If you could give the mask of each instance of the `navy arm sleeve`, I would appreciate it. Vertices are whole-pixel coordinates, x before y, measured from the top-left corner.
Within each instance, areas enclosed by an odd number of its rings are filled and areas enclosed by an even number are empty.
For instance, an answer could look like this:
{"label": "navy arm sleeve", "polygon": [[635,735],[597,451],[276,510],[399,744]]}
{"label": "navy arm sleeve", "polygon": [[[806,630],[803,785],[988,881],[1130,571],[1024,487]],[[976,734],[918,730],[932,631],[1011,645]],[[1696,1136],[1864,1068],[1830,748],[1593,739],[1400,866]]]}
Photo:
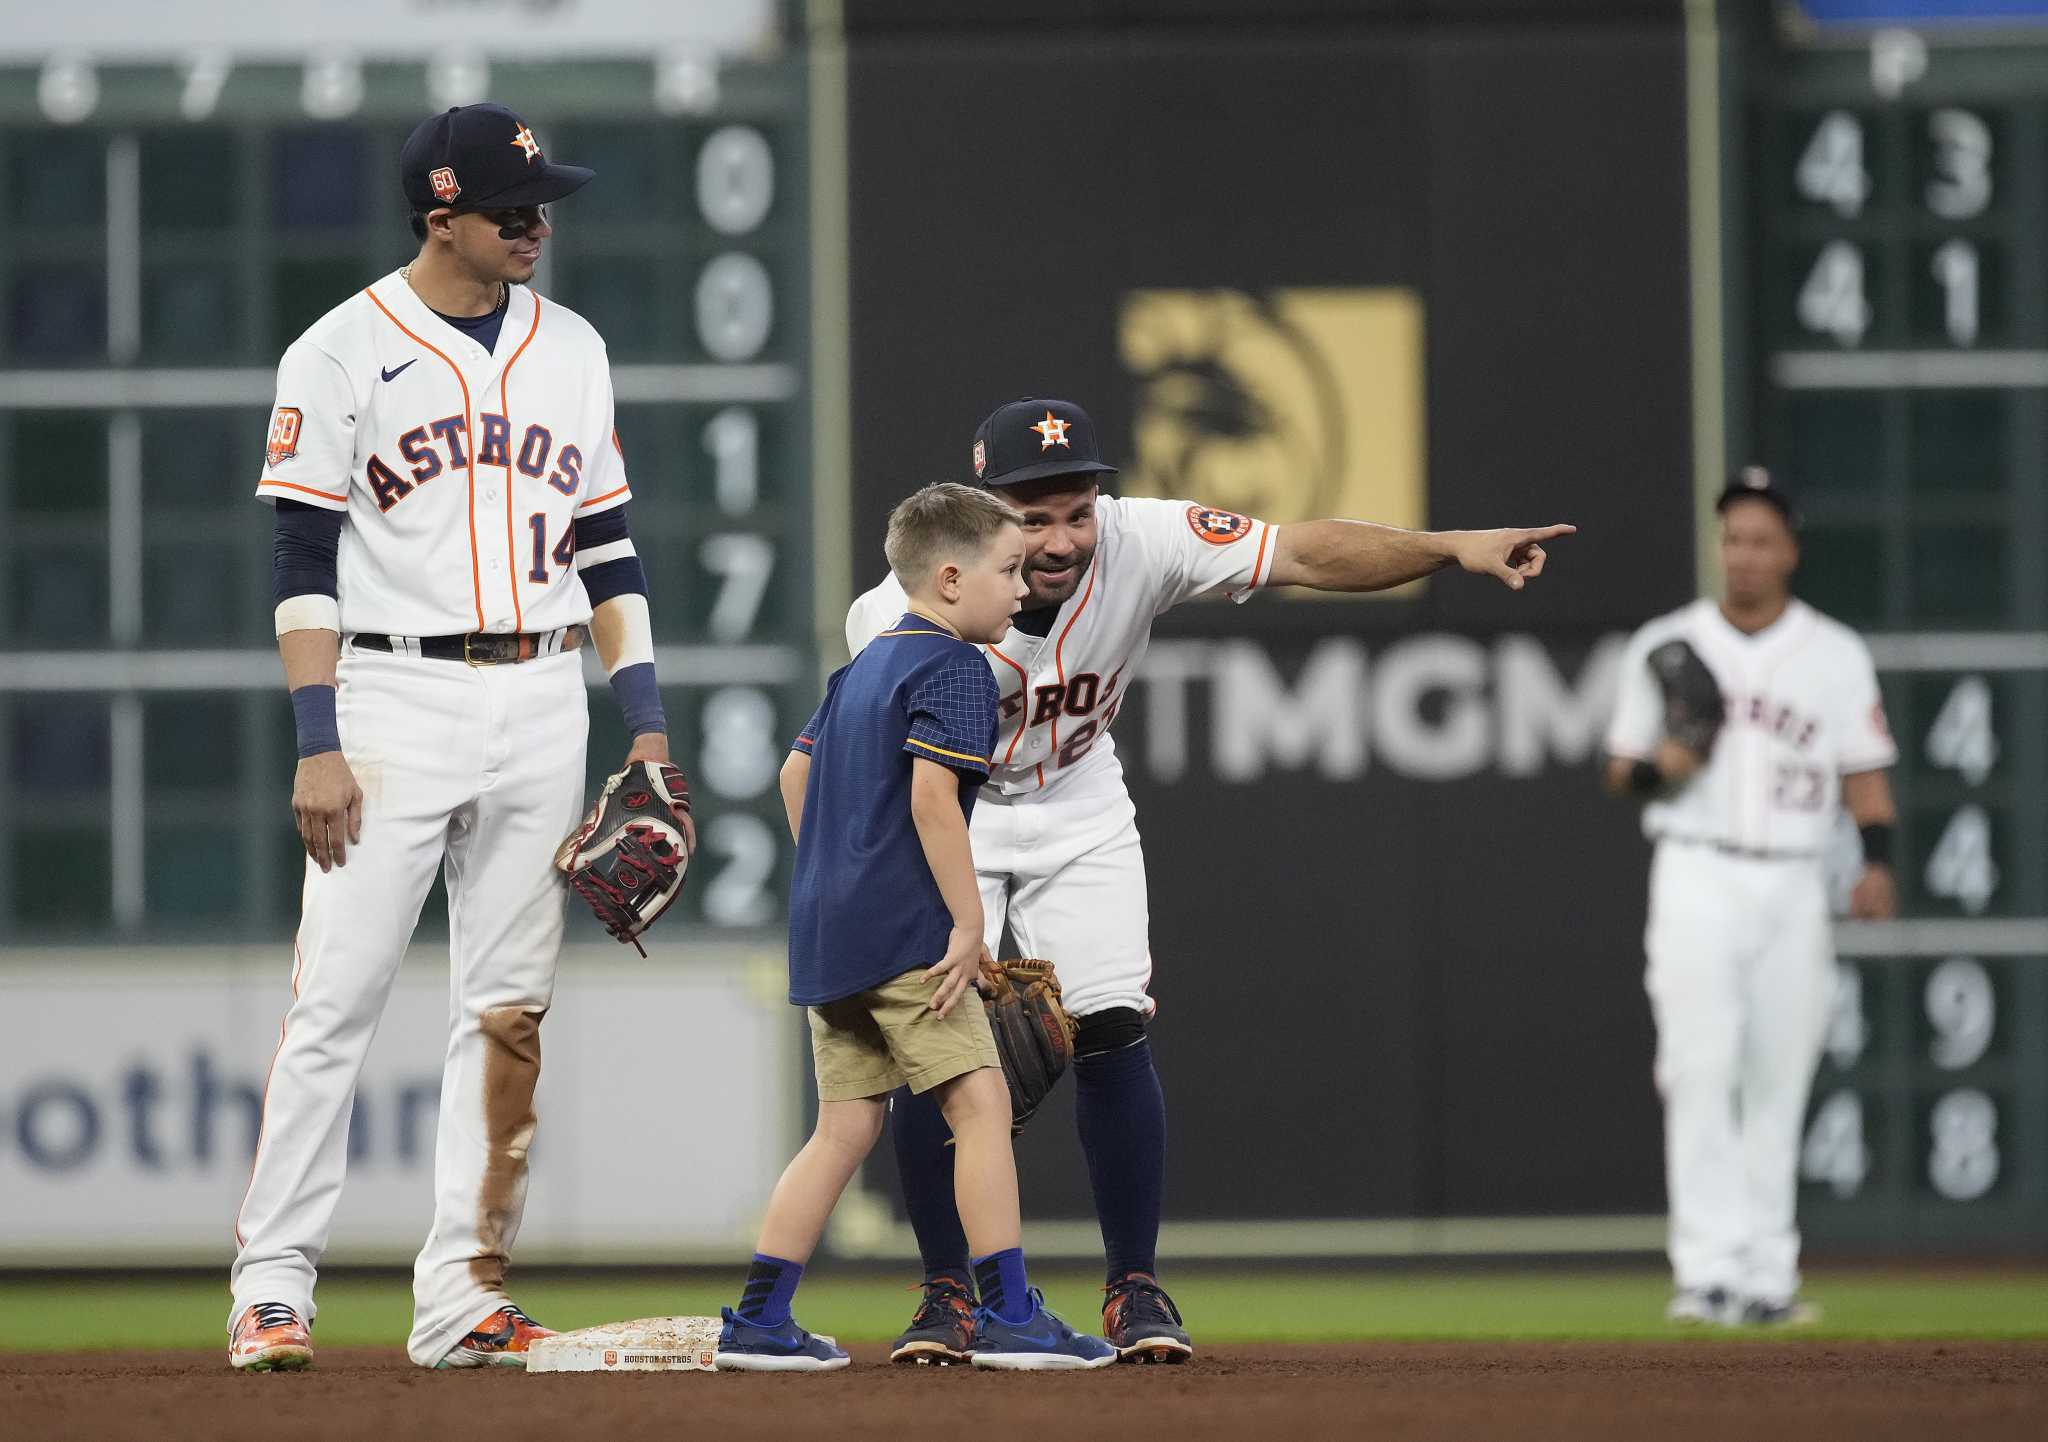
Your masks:
{"label": "navy arm sleeve", "polygon": [[632,543],[628,518],[630,505],[620,505],[592,515],[579,517],[572,523],[576,568],[592,607],[621,594],[635,593],[647,595],[648,587],[643,565]]}
{"label": "navy arm sleeve", "polygon": [[338,599],[337,564],[339,541],[346,513],[279,498],[275,504],[275,523],[273,543],[273,600],[280,603],[294,596],[316,594]]}

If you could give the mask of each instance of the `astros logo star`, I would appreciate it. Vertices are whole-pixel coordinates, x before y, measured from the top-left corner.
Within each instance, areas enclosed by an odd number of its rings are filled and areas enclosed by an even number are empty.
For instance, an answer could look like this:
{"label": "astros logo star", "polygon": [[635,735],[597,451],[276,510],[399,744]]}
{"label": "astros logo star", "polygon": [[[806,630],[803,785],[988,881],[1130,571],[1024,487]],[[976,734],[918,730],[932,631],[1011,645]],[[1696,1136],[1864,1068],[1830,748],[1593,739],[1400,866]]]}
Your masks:
{"label": "astros logo star", "polygon": [[1048,409],[1043,421],[1028,428],[1042,435],[1041,450],[1049,449],[1054,444],[1071,447],[1066,435],[1070,422],[1057,417]]}
{"label": "astros logo star", "polygon": [[540,156],[540,148],[529,127],[522,126],[516,133],[511,143],[520,147],[526,159],[530,162]]}

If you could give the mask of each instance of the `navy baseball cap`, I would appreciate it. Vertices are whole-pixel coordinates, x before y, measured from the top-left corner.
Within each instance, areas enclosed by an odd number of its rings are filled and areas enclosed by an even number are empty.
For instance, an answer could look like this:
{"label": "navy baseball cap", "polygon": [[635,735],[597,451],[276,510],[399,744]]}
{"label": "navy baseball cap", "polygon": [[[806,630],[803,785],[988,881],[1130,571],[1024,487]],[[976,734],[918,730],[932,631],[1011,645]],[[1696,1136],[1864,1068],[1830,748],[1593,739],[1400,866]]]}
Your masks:
{"label": "navy baseball cap", "polygon": [[1116,468],[1102,462],[1094,423],[1086,411],[1069,401],[1045,398],[1025,398],[1003,405],[983,421],[974,435],[972,456],[975,478],[984,487],[999,488],[1056,475],[1115,474]]}
{"label": "navy baseball cap", "polygon": [[450,108],[421,122],[404,144],[400,158],[402,182],[407,201],[418,215],[446,207],[458,211],[499,210],[549,203],[570,195],[594,177],[594,170],[548,161],[528,125],[509,109],[495,104],[481,103]]}
{"label": "navy baseball cap", "polygon": [[1716,513],[1725,513],[1729,506],[1738,500],[1751,499],[1761,500],[1778,510],[1790,528],[1796,532],[1800,526],[1800,515],[1792,496],[1774,478],[1767,468],[1759,464],[1750,464],[1742,467],[1732,474],[1716,502]]}

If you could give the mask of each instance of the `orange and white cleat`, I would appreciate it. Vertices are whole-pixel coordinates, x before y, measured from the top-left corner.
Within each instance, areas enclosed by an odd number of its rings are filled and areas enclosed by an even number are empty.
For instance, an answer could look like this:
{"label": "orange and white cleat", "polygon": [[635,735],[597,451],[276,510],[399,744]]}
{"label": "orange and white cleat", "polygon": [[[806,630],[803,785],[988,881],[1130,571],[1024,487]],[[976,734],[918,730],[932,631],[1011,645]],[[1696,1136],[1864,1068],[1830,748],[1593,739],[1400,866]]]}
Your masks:
{"label": "orange and white cleat", "polygon": [[281,1303],[263,1303],[244,1308],[231,1331],[229,1355],[231,1365],[234,1369],[256,1372],[301,1370],[311,1366],[312,1356],[309,1327],[292,1307]]}
{"label": "orange and white cleat", "polygon": [[538,1324],[515,1305],[508,1304],[492,1314],[462,1339],[451,1352],[435,1365],[438,1370],[492,1366],[525,1368],[526,1352],[534,1342],[555,1335],[553,1331]]}

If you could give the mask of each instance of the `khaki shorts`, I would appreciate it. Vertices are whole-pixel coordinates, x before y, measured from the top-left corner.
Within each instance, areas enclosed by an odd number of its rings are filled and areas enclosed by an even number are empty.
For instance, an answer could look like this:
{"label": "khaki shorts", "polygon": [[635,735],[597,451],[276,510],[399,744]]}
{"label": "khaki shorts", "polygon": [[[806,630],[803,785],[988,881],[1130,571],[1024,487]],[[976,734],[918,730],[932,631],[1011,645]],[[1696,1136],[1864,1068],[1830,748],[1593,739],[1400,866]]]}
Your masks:
{"label": "khaki shorts", "polygon": [[943,1018],[928,1005],[936,984],[920,969],[904,973],[862,993],[808,1009],[819,1100],[840,1101],[883,1095],[906,1083],[918,1094],[973,1070],[1001,1065],[983,1005],[970,989]]}

